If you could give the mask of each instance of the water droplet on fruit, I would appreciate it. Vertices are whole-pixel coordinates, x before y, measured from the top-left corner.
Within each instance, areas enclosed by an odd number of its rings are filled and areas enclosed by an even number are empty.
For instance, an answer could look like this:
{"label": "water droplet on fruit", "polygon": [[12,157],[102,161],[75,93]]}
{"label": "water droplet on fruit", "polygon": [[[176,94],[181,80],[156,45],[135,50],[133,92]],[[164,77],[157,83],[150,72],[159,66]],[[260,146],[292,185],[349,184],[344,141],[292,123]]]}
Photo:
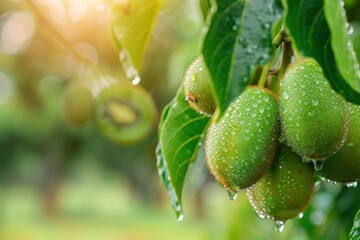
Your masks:
{"label": "water droplet on fruit", "polygon": [[275,227],[276,231],[281,232],[284,230],[284,226],[285,222],[283,221],[275,221]]}
{"label": "water droplet on fruit", "polygon": [[289,99],[289,94],[286,92],[283,93],[284,99]]}
{"label": "water droplet on fruit", "polygon": [[312,105],[315,106],[317,106],[319,102],[318,101],[317,99],[313,99],[312,101]]}
{"label": "water droplet on fruit", "polygon": [[301,211],[298,215],[298,218],[301,219],[302,219],[304,215]]}
{"label": "water droplet on fruit", "polygon": [[314,165],[314,167],[316,171],[320,171],[322,168],[324,163],[323,159],[322,161],[316,160],[312,160]]}
{"label": "water droplet on fruit", "polygon": [[310,117],[313,117],[314,116],[314,112],[312,111],[310,112],[309,112],[306,114]]}
{"label": "water droplet on fruit", "polygon": [[228,195],[230,200],[232,200],[232,201],[236,199],[237,196],[237,192],[231,191],[232,190],[227,190]]}
{"label": "water droplet on fruit", "polygon": [[265,215],[264,215],[260,212],[258,211],[256,212],[258,217],[261,219],[265,219]]}
{"label": "water droplet on fruit", "polygon": [[345,183],[346,186],[350,188],[354,188],[357,187],[357,182],[356,181],[354,182],[349,182]]}
{"label": "water droplet on fruit", "polygon": [[259,108],[259,112],[262,113],[265,111],[265,108],[262,104]]}

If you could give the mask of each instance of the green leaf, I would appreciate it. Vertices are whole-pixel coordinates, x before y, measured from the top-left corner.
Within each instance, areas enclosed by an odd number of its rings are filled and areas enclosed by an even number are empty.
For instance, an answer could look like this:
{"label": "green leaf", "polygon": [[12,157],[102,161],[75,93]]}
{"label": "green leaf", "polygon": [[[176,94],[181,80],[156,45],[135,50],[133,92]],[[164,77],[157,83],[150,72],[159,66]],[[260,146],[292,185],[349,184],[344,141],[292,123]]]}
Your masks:
{"label": "green leaf", "polygon": [[110,19],[110,26],[114,40],[119,51],[123,52],[123,58],[127,58],[128,64],[133,66],[137,70],[140,68],[145,49],[154,24],[162,4],[162,0],[114,0],[111,6]]}
{"label": "green leaf", "polygon": [[360,209],[355,217],[353,226],[349,236],[350,238],[350,240],[359,240],[360,238]]}
{"label": "green leaf", "polygon": [[281,17],[275,0],[270,0],[265,2],[262,0],[216,0],[217,6],[216,12],[212,18],[205,40],[203,48],[203,53],[205,60],[213,79],[213,83],[216,95],[216,101],[220,108],[221,114],[227,108],[228,104],[242,92],[249,83],[252,72],[256,70],[257,66],[264,64],[269,61],[273,50],[271,42],[271,27],[274,22]]}
{"label": "green leaf", "polygon": [[356,91],[360,94],[360,70],[359,66],[352,42],[351,41],[351,36],[348,34],[353,32],[353,30],[347,21],[346,17],[346,13],[343,5],[343,1],[339,0],[325,0],[324,5],[325,15],[331,34],[331,43],[334,53],[337,65],[341,74],[347,83]]}
{"label": "green leaf", "polygon": [[156,151],[158,172],[161,180],[167,190],[174,209],[179,220],[182,220],[181,194],[187,170],[190,164],[196,157],[198,148],[202,140],[204,131],[206,130],[210,118],[199,114],[189,107],[188,101],[186,103],[183,86],[181,87],[178,92],[174,100],[164,108],[161,121],[159,127],[159,144]]}
{"label": "green leaf", "polygon": [[358,70],[354,69],[356,62],[352,55],[352,47],[348,36],[346,32],[346,20],[339,0],[314,0],[310,1],[302,0],[297,1],[285,0],[287,12],[286,17],[286,25],[298,49],[304,56],[314,58],[321,66],[325,75],[330,83],[333,89],[343,96],[349,101],[360,105],[360,79],[357,75]]}
{"label": "green leaf", "polygon": [[205,21],[208,15],[208,13],[210,9],[210,0],[200,0],[199,2],[201,11],[203,16],[204,21]]}

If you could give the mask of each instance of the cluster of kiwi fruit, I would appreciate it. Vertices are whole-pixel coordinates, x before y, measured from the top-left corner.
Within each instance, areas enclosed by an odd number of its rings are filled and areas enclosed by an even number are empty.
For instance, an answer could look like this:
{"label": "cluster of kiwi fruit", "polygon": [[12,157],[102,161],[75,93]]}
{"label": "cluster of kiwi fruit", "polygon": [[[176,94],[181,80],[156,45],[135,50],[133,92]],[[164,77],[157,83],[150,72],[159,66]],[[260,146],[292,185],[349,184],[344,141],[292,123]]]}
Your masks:
{"label": "cluster of kiwi fruit", "polygon": [[154,128],[156,120],[156,106],[153,99],[147,91],[140,86],[123,81],[114,83],[101,89],[98,94],[94,96],[90,88],[86,85],[78,81],[74,81],[66,85],[62,95],[62,114],[65,121],[71,125],[79,127],[83,126],[93,119],[99,132],[109,140],[118,144],[127,146],[136,144],[145,139]]}
{"label": "cluster of kiwi fruit", "polygon": [[321,68],[315,60],[301,58],[289,65],[281,80],[278,92],[273,92],[265,87],[249,86],[236,98],[229,105],[225,111],[220,117],[214,101],[211,77],[202,56],[199,56],[189,67],[184,78],[184,87],[187,100],[192,108],[202,114],[212,115],[212,119],[206,135],[205,144],[206,161],[209,169],[216,179],[229,193],[230,198],[234,198],[239,191],[245,190],[249,201],[260,218],[275,219],[277,230],[281,231],[286,220],[300,216],[308,204],[314,191],[315,179],[320,178],[328,181],[344,183],[350,186],[356,186],[356,182],[360,179],[360,106],[348,103],[341,96],[334,92],[324,75]]}

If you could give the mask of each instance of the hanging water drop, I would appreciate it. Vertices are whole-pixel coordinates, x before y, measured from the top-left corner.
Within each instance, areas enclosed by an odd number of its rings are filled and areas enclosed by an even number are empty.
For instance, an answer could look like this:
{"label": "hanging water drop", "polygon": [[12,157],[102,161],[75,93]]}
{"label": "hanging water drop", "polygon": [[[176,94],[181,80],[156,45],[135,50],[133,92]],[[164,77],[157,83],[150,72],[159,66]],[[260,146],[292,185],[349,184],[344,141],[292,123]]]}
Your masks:
{"label": "hanging water drop", "polygon": [[345,183],[346,186],[350,188],[354,188],[357,187],[357,182],[356,181],[354,182],[349,182]]}
{"label": "hanging water drop", "polygon": [[284,221],[280,221],[276,220],[275,223],[275,227],[276,231],[281,232],[284,230],[284,226],[285,222]]}
{"label": "hanging water drop", "polygon": [[176,213],[177,221],[181,222],[183,220],[184,216],[182,212],[183,211],[176,211]]}
{"label": "hanging water drop", "polygon": [[314,167],[316,171],[320,171],[322,168],[324,163],[323,159],[322,161],[318,160],[312,160],[314,165]]}
{"label": "hanging water drop", "polygon": [[230,190],[227,190],[228,195],[230,200],[232,200],[232,201],[236,199],[238,193]]}
{"label": "hanging water drop", "polygon": [[132,80],[132,84],[134,85],[138,85],[140,82],[140,77],[138,76],[134,76],[136,77]]}

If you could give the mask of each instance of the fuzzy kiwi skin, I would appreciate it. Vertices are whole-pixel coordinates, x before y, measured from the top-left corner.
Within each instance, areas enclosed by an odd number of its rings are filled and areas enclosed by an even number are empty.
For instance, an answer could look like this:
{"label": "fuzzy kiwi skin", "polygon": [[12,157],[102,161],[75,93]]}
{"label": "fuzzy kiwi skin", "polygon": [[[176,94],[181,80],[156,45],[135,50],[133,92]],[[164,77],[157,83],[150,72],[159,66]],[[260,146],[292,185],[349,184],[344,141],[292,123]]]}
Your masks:
{"label": "fuzzy kiwi skin", "polygon": [[132,145],[141,141],[149,135],[154,126],[156,118],[156,109],[155,104],[151,96],[140,86],[135,86],[125,82],[119,82],[101,90],[96,98],[95,107],[95,118],[96,126],[103,135],[112,141],[121,145]]}
{"label": "fuzzy kiwi skin", "polygon": [[185,74],[184,79],[184,83],[185,95],[186,99],[191,107],[196,111],[201,114],[207,115],[211,115],[215,110],[215,104],[211,88],[211,76],[202,56],[200,56],[194,60],[188,68]]}
{"label": "fuzzy kiwi skin", "polygon": [[286,141],[292,148],[292,149],[304,159],[319,160],[324,160],[337,152],[346,140],[348,124],[348,107],[344,99],[332,90],[320,67],[315,60],[310,59],[306,59],[295,63],[289,67],[280,84],[279,110],[282,128]]}
{"label": "fuzzy kiwi skin", "polygon": [[65,121],[70,124],[76,126],[83,126],[92,118],[94,101],[93,102],[93,97],[91,91],[87,87],[80,84],[81,83],[71,83],[65,87],[62,97],[62,110],[63,116]]}
{"label": "fuzzy kiwi skin", "polygon": [[229,105],[223,116],[216,122],[216,112],[208,130],[205,146],[205,150],[207,162],[209,169],[219,183],[228,190],[236,192],[242,189],[248,188],[257,182],[269,169],[274,158],[278,141],[279,126],[277,108],[277,104],[272,94],[267,90],[255,87],[249,87]]}
{"label": "fuzzy kiwi skin", "polygon": [[328,158],[325,162],[319,174],[321,176],[328,180],[345,183],[348,183],[360,180],[360,105],[349,104],[350,114],[350,118],[348,136],[346,141],[342,148],[334,155]]}
{"label": "fuzzy kiwi skin", "polygon": [[307,206],[314,190],[314,179],[313,170],[310,165],[303,162],[300,156],[292,152],[291,148],[281,144],[271,168],[252,188],[247,191],[248,198],[251,204],[259,216],[280,221],[284,221],[298,216]]}

